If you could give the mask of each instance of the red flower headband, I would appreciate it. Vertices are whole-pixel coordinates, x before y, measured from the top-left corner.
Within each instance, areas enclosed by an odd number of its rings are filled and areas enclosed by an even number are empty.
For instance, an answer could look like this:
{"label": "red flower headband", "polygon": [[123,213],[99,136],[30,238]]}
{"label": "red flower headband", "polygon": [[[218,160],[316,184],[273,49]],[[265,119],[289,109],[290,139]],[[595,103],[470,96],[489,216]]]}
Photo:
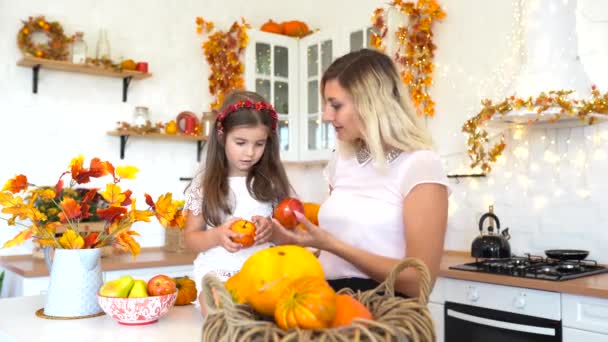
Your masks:
{"label": "red flower headband", "polygon": [[224,110],[218,114],[217,119],[217,128],[218,132],[223,133],[223,122],[228,115],[243,108],[250,109],[254,109],[258,111],[267,111],[273,120],[271,126],[272,131],[275,132],[277,127],[278,119],[277,113],[271,104],[269,104],[263,101],[255,102],[251,100],[247,100],[243,101],[239,101],[229,106]]}

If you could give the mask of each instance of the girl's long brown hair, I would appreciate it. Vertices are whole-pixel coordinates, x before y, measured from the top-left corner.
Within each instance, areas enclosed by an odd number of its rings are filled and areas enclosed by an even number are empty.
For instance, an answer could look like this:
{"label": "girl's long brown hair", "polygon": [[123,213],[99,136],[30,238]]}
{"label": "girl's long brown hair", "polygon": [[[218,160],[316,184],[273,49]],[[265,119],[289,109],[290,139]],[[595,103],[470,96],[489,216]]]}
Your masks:
{"label": "girl's long brown hair", "polygon": [[[225,216],[232,214],[233,210],[229,202],[229,184],[228,175],[229,169],[225,149],[225,136],[236,127],[251,127],[262,124],[268,128],[268,137],[262,157],[251,169],[246,178],[247,188],[252,197],[259,201],[276,203],[290,194],[291,187],[280,159],[280,150],[277,132],[271,129],[273,120],[268,112],[253,109],[241,108],[225,117],[222,123],[223,127],[223,134],[218,134],[216,121],[207,143],[207,150],[205,166],[201,176],[202,192],[203,197],[202,206],[202,212],[206,225],[215,226],[220,226]],[[234,91],[226,97],[220,111],[239,101],[250,100],[254,102],[266,101],[262,96],[254,92],[244,91]]]}

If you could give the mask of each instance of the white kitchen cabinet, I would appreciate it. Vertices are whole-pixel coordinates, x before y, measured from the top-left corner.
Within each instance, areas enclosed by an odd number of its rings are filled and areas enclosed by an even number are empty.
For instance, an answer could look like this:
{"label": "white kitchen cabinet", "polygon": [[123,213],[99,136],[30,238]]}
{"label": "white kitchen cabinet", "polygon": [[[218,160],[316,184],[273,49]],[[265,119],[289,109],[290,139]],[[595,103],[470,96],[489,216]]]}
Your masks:
{"label": "white kitchen cabinet", "polygon": [[444,306],[446,290],[446,278],[437,277],[434,287],[429,297],[429,304],[428,304],[430,313],[433,319],[436,337],[436,342],[444,342]]}
{"label": "white kitchen cabinet", "polygon": [[[564,328],[564,342],[570,342],[583,341],[587,342],[594,341],[608,341],[608,299],[596,298],[593,297],[562,294],[562,324]],[[568,333],[566,336],[566,328],[568,328]]]}
{"label": "white kitchen cabinet", "polygon": [[[49,280],[49,276],[39,277],[25,277],[7,270],[4,283],[2,297],[13,297],[46,294]],[[120,277],[124,275],[130,275],[138,279],[148,280],[153,276],[159,274],[164,274],[171,277],[186,276],[192,278],[193,265],[186,265],[129,269],[102,272],[104,281],[112,280]]]}

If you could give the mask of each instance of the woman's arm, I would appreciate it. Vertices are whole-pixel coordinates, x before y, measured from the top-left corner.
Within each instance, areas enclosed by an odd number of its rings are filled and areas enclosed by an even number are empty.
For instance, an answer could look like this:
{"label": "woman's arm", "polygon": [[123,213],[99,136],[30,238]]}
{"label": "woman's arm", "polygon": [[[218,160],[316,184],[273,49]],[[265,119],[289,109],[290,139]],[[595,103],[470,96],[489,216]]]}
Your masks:
{"label": "woman's arm", "polygon": [[230,240],[230,237],[238,237],[241,235],[232,231],[228,228],[239,218],[233,218],[227,221],[219,227],[212,229],[204,229],[205,225],[205,221],[202,215],[194,215],[189,211],[187,211],[184,232],[185,243],[188,248],[197,253],[206,251],[210,249],[221,245],[230,252],[235,252],[241,249],[242,246]]}
{"label": "woman's arm", "polygon": [[[436,278],[440,265],[447,222],[448,194],[446,187],[442,185],[433,183],[425,183],[415,186],[405,198],[403,204],[403,221],[405,229],[406,249],[406,256],[420,259],[429,267],[432,285]],[[297,215],[300,220],[306,222],[308,232],[303,232],[297,229],[293,233],[282,230],[285,237],[296,243],[325,250],[346,260],[373,279],[379,282],[384,281],[390,272],[400,260],[393,258],[381,256],[352,246],[331,235],[330,233],[311,224],[301,215]],[[418,297],[419,291],[417,271],[413,269],[405,269],[397,278],[396,290],[410,297]]]}

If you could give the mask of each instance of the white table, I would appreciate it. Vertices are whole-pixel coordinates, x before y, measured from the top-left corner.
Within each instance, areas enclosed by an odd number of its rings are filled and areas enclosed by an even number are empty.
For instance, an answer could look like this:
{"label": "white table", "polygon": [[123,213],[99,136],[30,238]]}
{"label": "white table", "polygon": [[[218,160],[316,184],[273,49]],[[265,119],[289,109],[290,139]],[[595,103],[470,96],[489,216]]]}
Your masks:
{"label": "white table", "polygon": [[168,314],[160,318],[158,322],[149,325],[139,326],[125,326],[119,324],[107,315],[92,318],[73,320],[52,320],[40,318],[35,315],[36,311],[44,306],[45,296],[28,296],[0,299],[0,342],[29,342],[42,341],[73,342],[124,341],[135,342],[178,341],[182,342],[201,341],[201,332],[203,321],[199,310],[192,305],[173,307]]}

